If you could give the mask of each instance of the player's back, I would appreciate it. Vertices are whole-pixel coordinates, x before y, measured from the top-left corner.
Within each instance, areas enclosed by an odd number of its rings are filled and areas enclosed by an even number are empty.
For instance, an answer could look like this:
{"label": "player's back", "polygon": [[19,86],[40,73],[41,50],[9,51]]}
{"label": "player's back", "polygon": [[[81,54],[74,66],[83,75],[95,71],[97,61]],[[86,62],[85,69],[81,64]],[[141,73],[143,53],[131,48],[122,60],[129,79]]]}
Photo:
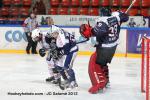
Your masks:
{"label": "player's back", "polygon": [[[96,20],[97,25],[98,23],[105,24],[105,25],[101,25],[101,27],[104,27],[105,26],[106,29],[112,27],[116,25],[120,26],[120,18],[115,16],[111,16],[107,17],[101,17]],[[107,27],[106,28],[106,26],[107,26]]]}
{"label": "player's back", "polygon": [[48,41],[47,43],[47,38],[48,32],[46,31],[41,31],[42,35],[42,38],[40,42],[40,45],[47,50],[50,48]]}
{"label": "player's back", "polygon": [[109,16],[111,17],[107,17],[99,18],[97,21],[97,23],[95,27],[94,28],[95,31],[94,31],[97,38],[97,40],[101,46],[103,44],[108,44],[116,42],[118,40],[120,31],[120,25],[119,18],[118,18],[114,16]]}

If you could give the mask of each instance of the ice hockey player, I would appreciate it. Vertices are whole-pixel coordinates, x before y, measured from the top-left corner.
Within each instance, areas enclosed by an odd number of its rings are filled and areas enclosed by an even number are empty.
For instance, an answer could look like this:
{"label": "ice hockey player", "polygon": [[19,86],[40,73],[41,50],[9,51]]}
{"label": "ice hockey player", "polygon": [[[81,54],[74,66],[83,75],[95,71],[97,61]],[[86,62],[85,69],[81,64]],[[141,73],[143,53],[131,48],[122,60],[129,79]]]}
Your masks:
{"label": "ice hockey player", "polygon": [[111,63],[111,61],[113,57],[116,50],[117,44],[118,46],[118,42],[120,31],[120,27],[122,23],[128,21],[129,18],[127,14],[119,11],[111,13],[111,10],[110,10],[106,8],[102,8],[101,10],[101,14],[105,17],[101,17],[96,20],[96,25],[93,27],[92,27],[88,24],[82,24],[80,27],[80,31],[81,35],[85,37],[85,38],[89,38],[93,36],[96,37],[97,44],[95,45],[96,49],[96,52],[92,54],[92,55],[89,62],[89,75],[91,80],[92,86],[89,90],[90,93],[98,93],[99,91],[104,89],[109,81],[109,74],[108,63]]}
{"label": "ice hockey player", "polygon": [[[51,42],[51,38],[55,40],[55,42],[52,42],[51,46],[50,47],[49,46],[50,50],[55,46],[56,50],[51,50],[55,52],[51,52],[50,54],[52,57],[52,58],[56,59],[55,62],[50,61],[53,63],[54,63],[54,69],[60,73],[65,81],[65,84],[61,84],[61,89],[66,89],[66,88],[70,89],[74,88],[78,86],[76,82],[75,74],[73,68],[72,70],[74,60],[75,60],[78,50],[78,46],[76,45],[76,41],[74,35],[69,33],[58,27],[54,25],[51,25],[49,30],[50,31],[46,33],[46,39],[47,40],[43,39],[42,43],[44,41],[47,41],[48,44],[50,40]],[[33,33],[36,33],[32,35],[33,40],[36,41],[41,41],[43,36],[39,29],[35,30],[34,29]],[[39,50],[39,52],[43,57],[45,54],[45,47],[43,50],[43,48]],[[51,76],[49,80],[51,80],[52,77]],[[51,66],[50,68],[50,73],[51,71]],[[49,58],[49,57],[50,56],[46,57]]]}
{"label": "ice hockey player", "polygon": [[39,42],[41,44],[42,48],[40,50],[39,48],[39,53],[41,57],[44,57],[46,55],[46,51],[48,51],[47,58],[46,56],[46,61],[48,65],[48,67],[50,78],[49,76],[46,80],[46,82],[50,82],[56,84],[60,83],[61,79],[60,81],[60,76],[58,71],[56,70],[55,65],[56,64],[60,65],[58,64],[63,63],[58,59],[62,57],[62,56],[61,52],[58,51],[56,47],[56,39],[52,38],[50,38],[48,32],[46,31],[45,33],[43,30],[43,32],[38,29],[36,29],[32,31],[32,37],[33,41]]}
{"label": "ice hockey player", "polygon": [[66,80],[65,84],[63,84],[64,89],[72,89],[78,86],[76,82],[75,74],[73,68],[72,70],[73,64],[73,63],[77,55],[78,50],[78,46],[76,44],[75,36],[72,34],[54,25],[53,25],[49,28],[51,28],[49,34],[50,32],[50,35],[51,37],[56,39],[56,44],[58,48],[62,51],[63,51],[63,57],[62,55],[63,62],[63,66],[58,66],[58,65],[54,67],[57,67],[57,69],[61,74],[62,76],[66,75],[67,76],[67,80]]}

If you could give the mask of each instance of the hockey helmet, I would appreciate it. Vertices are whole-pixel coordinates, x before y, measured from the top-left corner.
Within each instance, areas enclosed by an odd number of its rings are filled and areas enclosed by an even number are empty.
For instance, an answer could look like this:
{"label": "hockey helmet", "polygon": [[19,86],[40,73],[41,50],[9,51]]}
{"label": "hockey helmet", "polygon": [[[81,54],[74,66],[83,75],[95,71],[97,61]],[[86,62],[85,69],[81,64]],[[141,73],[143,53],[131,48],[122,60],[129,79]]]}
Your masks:
{"label": "hockey helmet", "polygon": [[106,7],[102,7],[100,10],[100,16],[111,16],[111,12],[112,13],[110,8]]}
{"label": "hockey helmet", "polygon": [[51,28],[49,32],[49,34],[51,37],[55,37],[57,32],[58,35],[61,31],[61,30],[58,26],[52,25],[51,25],[50,29]]}
{"label": "hockey helmet", "polygon": [[59,33],[61,29],[57,26],[53,25],[51,25],[50,33],[58,32]]}
{"label": "hockey helmet", "polygon": [[40,36],[40,30],[39,29],[35,29],[32,31],[32,35],[31,36],[34,41],[35,39],[36,38]]}

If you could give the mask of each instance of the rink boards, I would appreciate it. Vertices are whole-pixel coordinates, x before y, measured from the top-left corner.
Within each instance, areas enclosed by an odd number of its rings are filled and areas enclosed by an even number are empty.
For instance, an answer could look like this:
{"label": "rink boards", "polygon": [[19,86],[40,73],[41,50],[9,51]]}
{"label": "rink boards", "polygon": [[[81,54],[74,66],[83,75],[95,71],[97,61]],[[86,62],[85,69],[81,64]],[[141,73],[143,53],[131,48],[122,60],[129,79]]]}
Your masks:
{"label": "rink boards", "polygon": [[[120,34],[120,39],[118,47],[117,46],[116,56],[127,56],[140,57],[141,47],[141,41],[143,36],[150,36],[150,29],[148,28],[122,28]],[[25,50],[27,43],[26,37],[23,28],[20,26],[12,26],[14,25],[8,26],[8,25],[6,26],[0,26],[0,38],[1,36],[0,43],[0,53],[18,53],[20,54],[25,53]],[[91,38],[90,41],[89,41],[85,43],[79,44],[79,55],[88,55],[93,54],[91,53],[95,51],[95,49],[93,46],[95,42],[95,39],[93,38]],[[78,42],[83,40],[84,39],[79,33],[79,27],[77,26],[72,27],[68,26],[60,26],[64,29],[73,34],[75,34],[76,39]],[[46,27],[40,27],[41,30],[44,31],[48,30],[48,27],[44,26]],[[38,45],[38,48],[40,48],[40,45]]]}

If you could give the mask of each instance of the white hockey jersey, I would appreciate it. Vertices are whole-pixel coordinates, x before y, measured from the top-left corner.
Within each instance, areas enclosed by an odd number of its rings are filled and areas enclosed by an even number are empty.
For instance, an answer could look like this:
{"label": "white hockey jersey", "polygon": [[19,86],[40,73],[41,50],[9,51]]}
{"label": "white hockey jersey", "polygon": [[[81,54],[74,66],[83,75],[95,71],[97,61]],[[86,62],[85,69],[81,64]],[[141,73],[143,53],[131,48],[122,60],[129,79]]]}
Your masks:
{"label": "white hockey jersey", "polygon": [[46,50],[50,49],[50,45],[46,42],[46,39],[45,39],[48,34],[48,31],[44,31],[40,33],[42,33],[42,41],[40,41],[40,44],[42,47],[43,48]]}
{"label": "white hockey jersey", "polygon": [[78,48],[76,44],[75,36],[72,34],[54,25],[52,25],[50,31],[50,33],[56,32],[60,33],[59,34],[56,40],[56,44],[58,48],[62,48],[63,49],[65,54],[70,53],[68,52],[78,51]]}

